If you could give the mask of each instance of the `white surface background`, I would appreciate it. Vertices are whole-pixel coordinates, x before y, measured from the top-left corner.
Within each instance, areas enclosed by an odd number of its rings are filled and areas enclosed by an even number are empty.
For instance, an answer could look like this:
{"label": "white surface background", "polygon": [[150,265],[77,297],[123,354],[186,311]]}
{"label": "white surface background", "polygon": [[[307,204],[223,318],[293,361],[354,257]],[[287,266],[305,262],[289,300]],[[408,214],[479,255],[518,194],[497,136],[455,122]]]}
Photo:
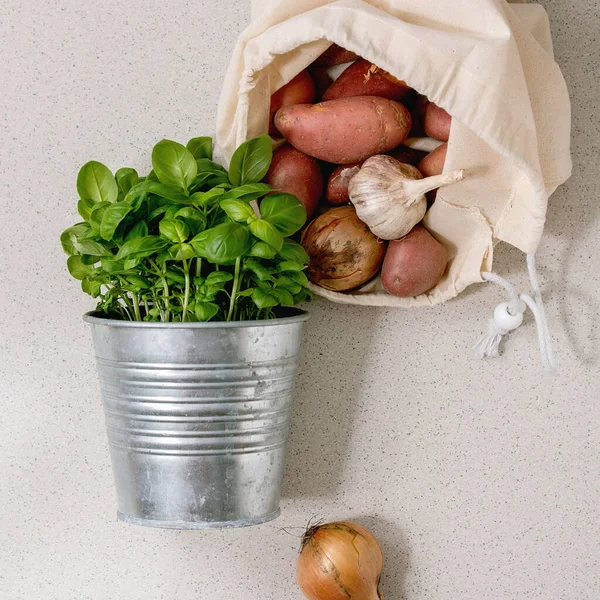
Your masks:
{"label": "white surface background", "polygon": [[[231,531],[185,532],[151,530],[118,523],[91,340],[80,315],[94,305],[68,276],[57,237],[76,219],[75,176],[80,165],[94,157],[115,169],[123,164],[147,170],[151,145],[163,137],[181,140],[212,132],[220,85],[235,39],[249,18],[249,1],[121,0],[4,0],[0,7],[0,284],[0,460],[0,596],[4,600],[238,600],[301,599],[293,577],[301,527],[313,516],[329,519],[352,518],[373,528],[388,556],[383,584],[386,600],[597,600],[600,596],[600,375],[599,368],[600,254],[599,123],[600,5],[595,1],[544,0],[551,17],[557,59],[563,68],[573,97],[575,171],[572,180],[553,197],[539,260],[561,373],[548,378],[539,367],[534,327],[531,321],[508,340],[504,357],[495,362],[478,362],[470,351],[501,295],[494,287],[479,286],[443,307],[409,312],[339,307],[317,301],[305,338],[280,520],[257,528]],[[517,251],[502,247],[497,254],[497,270],[526,286],[525,262]]]}

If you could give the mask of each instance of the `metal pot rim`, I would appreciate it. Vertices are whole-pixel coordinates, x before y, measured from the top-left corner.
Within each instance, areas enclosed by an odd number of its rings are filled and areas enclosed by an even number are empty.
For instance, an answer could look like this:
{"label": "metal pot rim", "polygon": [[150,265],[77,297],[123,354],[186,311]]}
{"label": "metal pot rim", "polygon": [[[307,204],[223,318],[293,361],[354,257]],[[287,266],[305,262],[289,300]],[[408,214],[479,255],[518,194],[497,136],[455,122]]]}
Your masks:
{"label": "metal pot rim", "polygon": [[83,317],[84,321],[91,324],[112,327],[168,329],[219,329],[246,328],[285,325],[307,321],[309,317],[309,312],[295,308],[289,308],[294,314],[274,319],[247,321],[219,322],[170,322],[166,323],[160,322],[128,321],[108,318],[96,311],[92,311],[85,313]]}

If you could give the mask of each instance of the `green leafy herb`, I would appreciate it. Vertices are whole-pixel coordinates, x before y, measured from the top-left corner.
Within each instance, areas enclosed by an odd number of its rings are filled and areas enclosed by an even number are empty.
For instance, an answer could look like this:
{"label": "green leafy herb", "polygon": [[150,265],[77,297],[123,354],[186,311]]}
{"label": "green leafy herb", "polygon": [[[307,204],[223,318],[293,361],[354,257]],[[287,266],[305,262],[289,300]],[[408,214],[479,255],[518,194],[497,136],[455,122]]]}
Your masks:
{"label": "green leafy herb", "polygon": [[272,160],[272,145],[271,138],[267,135],[263,135],[249,140],[241,145],[235,152],[231,160],[229,171],[229,176],[231,183],[235,186],[240,186],[260,182],[266,174]]}
{"label": "green leafy herb", "polygon": [[[272,160],[271,140],[267,135],[243,143],[233,156],[229,172],[212,160],[212,139],[205,137],[192,138],[186,146],[163,139],[152,151],[152,171],[144,178],[131,168],[121,168],[114,174],[99,162],[86,163],[77,177],[78,211],[83,220],[60,234],[61,245],[68,256],[67,265],[70,274],[81,283],[82,290],[98,300],[97,310],[117,318],[142,321],[215,321],[265,319],[277,316],[276,307],[294,305],[310,298],[305,270],[309,258],[299,244],[284,237],[296,232],[304,225],[306,214],[300,200],[288,194],[274,193],[269,185],[261,182]],[[255,200],[260,202],[260,217],[253,208]]]}

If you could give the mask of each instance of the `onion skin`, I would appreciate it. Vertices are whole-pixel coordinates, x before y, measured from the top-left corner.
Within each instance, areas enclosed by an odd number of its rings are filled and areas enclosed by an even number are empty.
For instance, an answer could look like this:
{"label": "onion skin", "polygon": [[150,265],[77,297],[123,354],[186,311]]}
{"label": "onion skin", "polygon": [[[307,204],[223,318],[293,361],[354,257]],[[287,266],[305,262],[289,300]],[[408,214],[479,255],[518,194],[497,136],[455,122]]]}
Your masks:
{"label": "onion skin", "polygon": [[307,276],[314,283],[326,289],[340,292],[351,290],[367,282],[379,272],[386,252],[387,244],[378,239],[369,229],[367,225],[359,219],[353,206],[342,206],[326,212],[315,219],[304,231],[301,242],[309,256]]}
{"label": "onion skin", "polygon": [[383,600],[383,595],[378,588],[384,559],[382,550],[373,534],[367,529],[351,522],[335,522],[311,528],[305,534],[297,564],[297,581],[304,595],[310,600]]}

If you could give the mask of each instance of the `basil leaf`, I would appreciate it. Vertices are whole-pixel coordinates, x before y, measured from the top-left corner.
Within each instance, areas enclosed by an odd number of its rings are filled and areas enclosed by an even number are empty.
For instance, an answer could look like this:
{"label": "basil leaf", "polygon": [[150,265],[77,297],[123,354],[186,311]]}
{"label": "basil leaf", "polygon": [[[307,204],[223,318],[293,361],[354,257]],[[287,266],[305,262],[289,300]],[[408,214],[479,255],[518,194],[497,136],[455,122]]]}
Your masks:
{"label": "basil leaf", "polygon": [[116,202],[118,197],[118,188],[117,183],[110,170],[104,165],[96,161],[90,161],[83,166],[80,171],[77,178],[77,190],[81,199],[89,199],[97,203],[102,202]]}
{"label": "basil leaf", "polygon": [[277,267],[279,272],[302,271],[306,268],[305,264],[294,261],[282,261]]}
{"label": "basil leaf", "polygon": [[255,288],[252,294],[252,299],[255,305],[261,310],[267,308],[273,307],[278,305],[279,303],[278,299],[272,294],[260,288]]}
{"label": "basil leaf", "polygon": [[186,241],[189,236],[189,228],[183,221],[176,219],[163,219],[159,225],[159,233],[171,241],[177,243],[182,243]]}
{"label": "basil leaf", "polygon": [[152,154],[152,161],[153,169],[160,182],[167,185],[171,185],[186,190],[193,183],[198,171],[196,161],[192,153],[182,145],[176,142],[168,140],[163,140],[154,147]]}
{"label": "basil leaf", "polygon": [[91,226],[95,233],[100,234],[104,213],[111,204],[112,203],[106,202],[100,202],[102,203],[97,203],[91,212],[89,222]]}
{"label": "basil leaf", "polygon": [[286,277],[293,282],[305,288],[307,287],[309,282],[307,277],[304,272],[300,271],[296,271],[292,272],[287,272]]}
{"label": "basil leaf", "polygon": [[197,319],[201,322],[205,322],[209,321],[219,312],[219,308],[216,304],[209,302],[197,302],[195,306],[195,314]]}
{"label": "basil leaf", "polygon": [[201,233],[194,237],[190,242],[193,246],[198,255],[204,257],[210,262],[217,264],[223,264],[231,262],[237,258],[243,256],[249,249],[251,242],[251,237],[247,228],[237,223],[223,223]]}
{"label": "basil leaf", "polygon": [[206,192],[196,192],[190,196],[190,200],[197,206],[201,208],[205,208],[214,205],[217,201],[226,191],[220,188],[219,188],[215,188]]}
{"label": "basil leaf", "polygon": [[104,240],[109,241],[113,238],[115,231],[121,222],[127,215],[132,210],[132,206],[124,202],[109,205],[103,212],[102,220],[100,230],[100,235]]}
{"label": "basil leaf", "polygon": [[78,280],[82,280],[86,278],[93,270],[92,266],[85,265],[80,255],[73,255],[68,258],[67,263],[68,269],[71,276]]}
{"label": "basil leaf", "polygon": [[255,242],[248,253],[249,257],[250,256],[267,259],[271,259],[275,258],[277,254],[277,250],[268,244],[264,242],[259,241]]}
{"label": "basil leaf", "polygon": [[127,241],[144,237],[148,236],[148,227],[145,221],[141,221],[136,223],[126,236],[125,241]]}
{"label": "basil leaf", "polygon": [[102,259],[102,269],[110,274],[115,274],[124,272],[126,269],[123,261],[117,261],[113,259]]}
{"label": "basil leaf", "polygon": [[247,259],[244,263],[245,267],[256,275],[260,281],[270,281],[273,279],[272,276],[275,270],[262,264],[258,261],[253,259]]}
{"label": "basil leaf", "polygon": [[156,236],[148,236],[126,241],[117,254],[115,259],[120,260],[124,258],[144,258],[156,253],[168,246],[169,242],[167,239]]}
{"label": "basil leaf", "polygon": [[190,259],[195,258],[196,254],[191,244],[185,243],[179,243],[171,247],[169,251],[169,258],[173,260],[186,260]]}
{"label": "basil leaf", "polygon": [[309,259],[308,255],[305,249],[298,243],[292,240],[285,239],[281,250],[279,254],[283,259],[288,260],[295,261],[303,264],[307,264]]}
{"label": "basil leaf", "polygon": [[84,279],[81,284],[82,291],[86,293],[95,298],[99,297],[101,290],[101,283],[97,281],[92,280]]}
{"label": "basil leaf", "polygon": [[266,134],[247,141],[241,145],[234,153],[229,168],[229,177],[233,185],[238,186],[260,182],[266,174],[272,161],[272,145],[271,138]]}
{"label": "basil leaf", "polygon": [[82,239],[77,239],[72,236],[72,242],[77,251],[83,254],[94,256],[112,256],[112,252],[107,246],[100,242],[92,240]]}
{"label": "basil leaf", "polygon": [[248,204],[241,200],[230,199],[228,200],[222,200],[219,204],[222,210],[234,221],[245,223],[253,219],[257,218],[253,210]]}
{"label": "basil leaf", "polygon": [[271,291],[271,295],[275,296],[281,305],[288,306],[294,306],[295,302],[293,297],[291,293],[287,290],[283,288],[276,288]]}
{"label": "basil leaf", "polygon": [[77,206],[78,212],[85,221],[89,222],[90,216],[92,211],[96,204],[93,200],[89,199],[79,199]]}
{"label": "basil leaf", "polygon": [[248,289],[238,292],[237,295],[239,297],[248,297],[252,295],[254,291],[255,288],[246,288]]}
{"label": "basil leaf", "polygon": [[78,223],[63,232],[60,237],[61,244],[66,254],[71,255],[75,255],[79,253],[73,244],[72,238],[80,238],[91,231],[91,227],[86,223]]}
{"label": "basil leaf", "polygon": [[211,137],[197,137],[192,139],[187,143],[186,147],[192,154],[196,160],[201,159],[212,159],[213,153],[213,141]]}
{"label": "basil leaf", "polygon": [[209,274],[206,278],[205,283],[210,286],[213,286],[219,284],[223,284],[233,280],[234,278],[233,274],[223,271],[217,271]]}
{"label": "basil leaf", "polygon": [[254,236],[272,246],[278,252],[282,249],[284,240],[282,234],[270,223],[262,219],[251,222],[249,225],[249,229]]}
{"label": "basil leaf", "polygon": [[224,199],[237,199],[249,201],[260,198],[272,191],[273,189],[270,185],[262,183],[253,183],[238,187],[227,192]]}
{"label": "basil leaf", "polygon": [[125,202],[130,202],[141,194],[151,193],[171,201],[181,203],[185,203],[190,201],[189,197],[185,195],[182,191],[165,184],[153,181],[148,181],[146,180],[132,187],[127,194],[124,199]]}
{"label": "basil leaf", "polygon": [[299,294],[302,290],[302,286],[296,283],[293,279],[286,275],[287,276],[281,276],[276,280],[275,285],[276,288],[282,288],[287,290],[293,294]]}
{"label": "basil leaf", "polygon": [[260,206],[261,217],[274,225],[282,235],[286,237],[294,234],[306,223],[307,215],[306,210],[304,206],[297,197],[286,193],[279,193],[270,195],[263,199]]}
{"label": "basil leaf", "polygon": [[188,206],[181,209],[175,214],[175,218],[181,218],[188,226],[193,235],[196,235],[205,229],[207,224],[207,220],[204,214],[197,209],[191,206]]}
{"label": "basil leaf", "polygon": [[122,194],[125,195],[138,183],[139,178],[138,174],[136,170],[131,168],[120,168],[115,174],[115,179],[117,182],[118,187]]}

